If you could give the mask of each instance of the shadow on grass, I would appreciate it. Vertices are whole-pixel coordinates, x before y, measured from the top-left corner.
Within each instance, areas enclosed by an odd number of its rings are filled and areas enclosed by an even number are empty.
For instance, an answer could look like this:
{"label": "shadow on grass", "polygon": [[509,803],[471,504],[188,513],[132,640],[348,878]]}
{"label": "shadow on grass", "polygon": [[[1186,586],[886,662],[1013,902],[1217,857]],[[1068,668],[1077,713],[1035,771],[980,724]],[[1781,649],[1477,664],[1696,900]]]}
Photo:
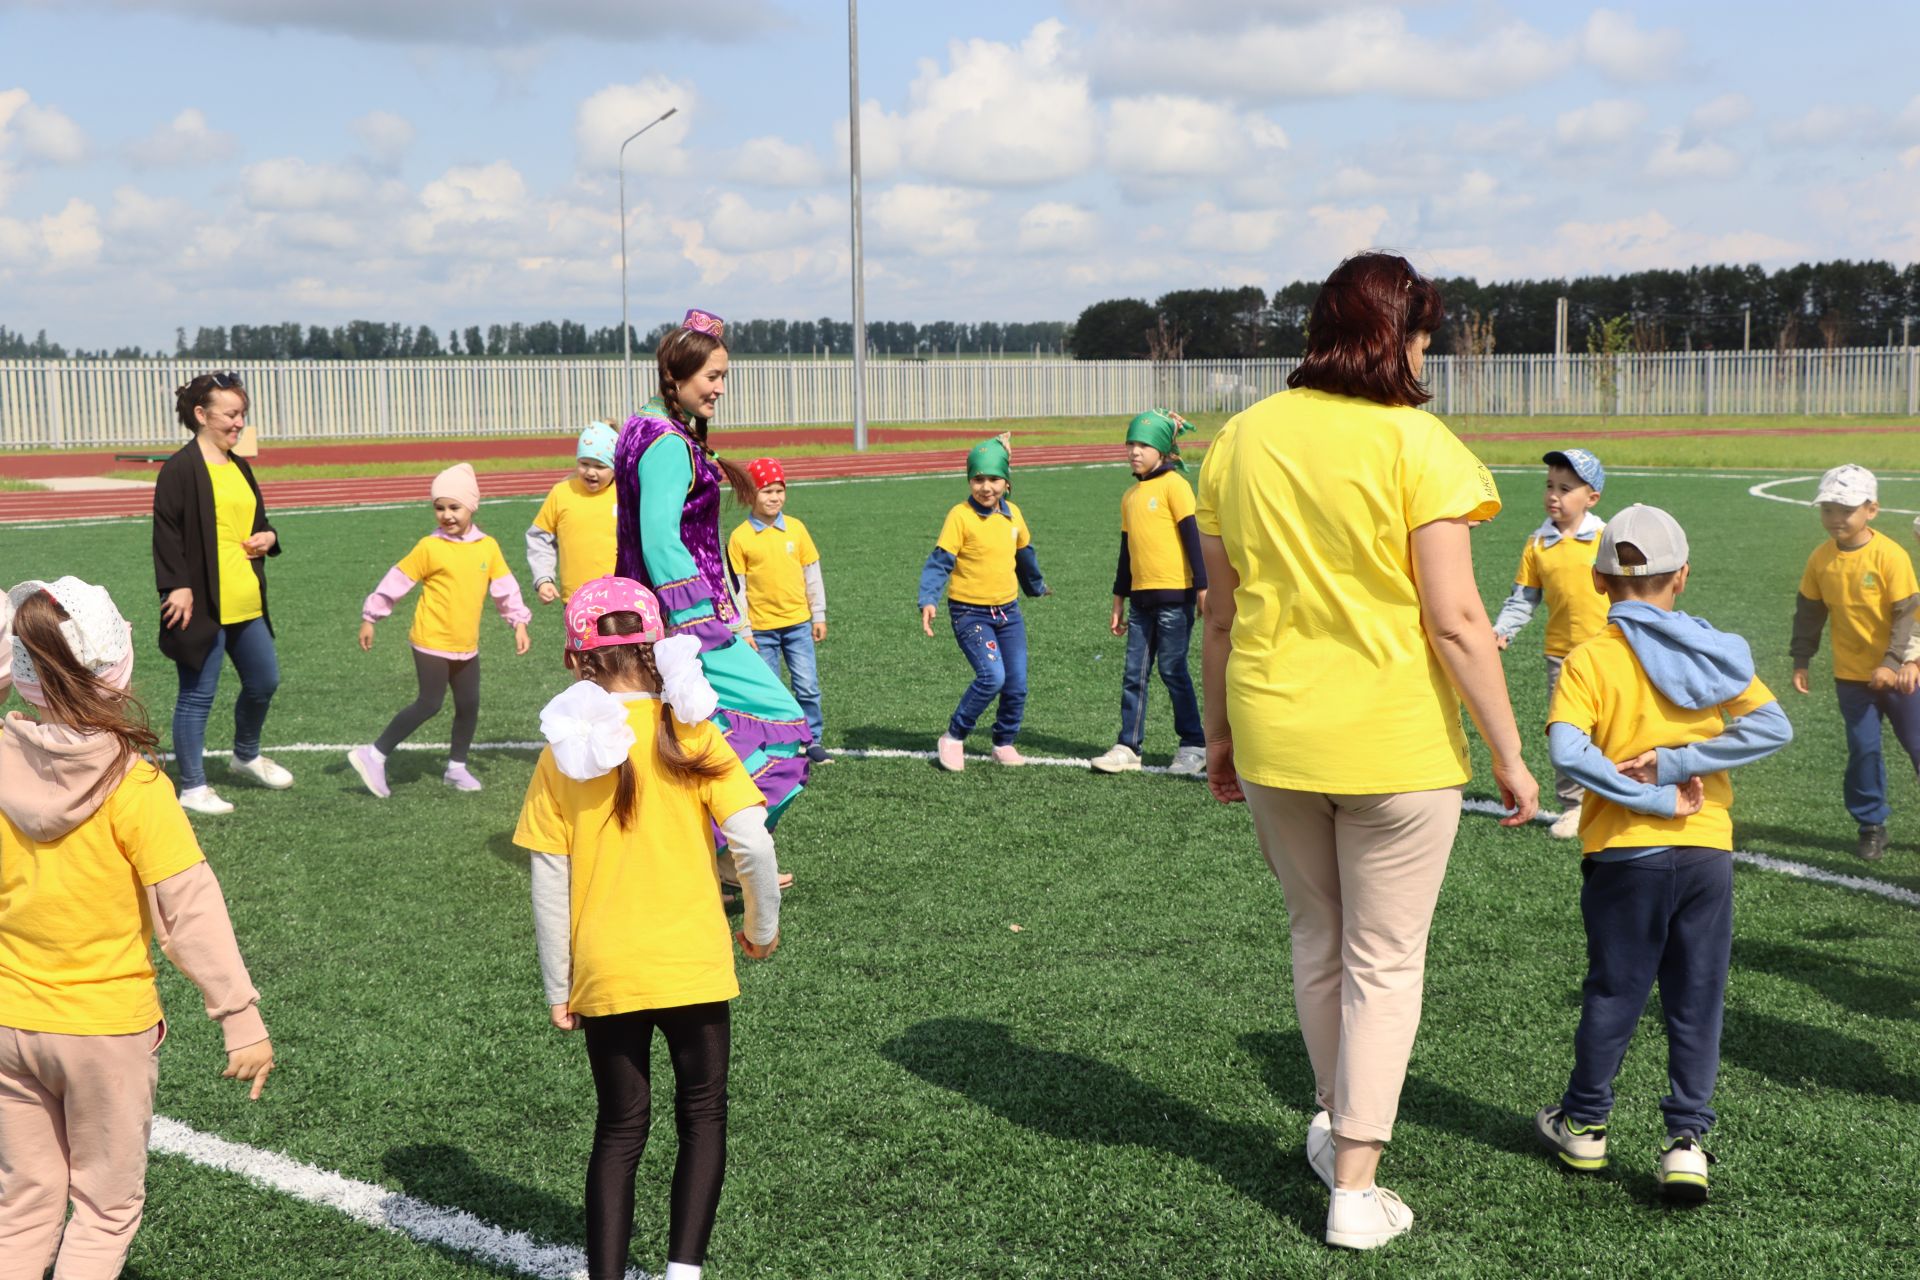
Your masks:
{"label": "shadow on grass", "polygon": [[[880,725],[862,725],[845,730],[842,735],[843,748],[857,750],[899,750],[931,753],[939,736],[946,731],[944,724],[936,724],[924,730],[906,730]],[[1031,755],[1076,758],[1090,758],[1107,750],[1111,744],[1096,745],[1043,733],[1034,733],[1023,730],[1016,745],[1025,753]],[[984,752],[990,744],[989,722],[984,716],[981,726],[969,740],[969,751]]]}
{"label": "shadow on grass", "polygon": [[511,832],[498,832],[487,839],[487,849],[493,856],[510,865],[523,870],[528,868],[530,863],[530,855],[529,851],[515,844]]}
{"label": "shadow on grass", "polygon": [[1761,970],[1805,985],[1835,1005],[1870,1016],[1911,1020],[1920,1018],[1920,985],[1901,975],[1910,972],[1897,966],[1858,960],[1810,948],[1775,943],[1736,939],[1733,946],[1733,962],[1740,967]]}
{"label": "shadow on grass", "polygon": [[[1757,852],[1770,852],[1783,856],[1790,856],[1797,851],[1816,850],[1854,856],[1857,848],[1857,836],[1830,834],[1802,829],[1739,821],[1736,827],[1737,847],[1753,849]],[[1842,815],[1842,822],[1850,821]]]}
{"label": "shadow on grass", "polygon": [[538,1238],[556,1242],[584,1242],[584,1206],[534,1189],[482,1169],[465,1149],[442,1143],[395,1146],[382,1159],[389,1181],[405,1194],[436,1206],[463,1209],[490,1222],[524,1230]]}
{"label": "shadow on grass", "polygon": [[880,1046],[881,1054],[926,1082],[962,1095],[1011,1123],[1048,1137],[1092,1145],[1135,1146],[1158,1150],[1207,1167],[1240,1194],[1276,1217],[1291,1221],[1306,1237],[1318,1237],[1324,1225],[1325,1195],[1294,1149],[1283,1147],[1277,1134],[1257,1124],[1225,1122],[1114,1065],[1080,1054],[1044,1049],[1018,1043],[1004,1024],[964,1018],[942,1018],[919,1023]]}
{"label": "shadow on grass", "polygon": [[1796,1087],[1809,1083],[1859,1094],[1906,1101],[1920,1096],[1920,1079],[1890,1068],[1879,1045],[1831,1030],[1751,1011],[1728,1008],[1722,1042],[1722,1059],[1759,1073],[1785,1085]]}

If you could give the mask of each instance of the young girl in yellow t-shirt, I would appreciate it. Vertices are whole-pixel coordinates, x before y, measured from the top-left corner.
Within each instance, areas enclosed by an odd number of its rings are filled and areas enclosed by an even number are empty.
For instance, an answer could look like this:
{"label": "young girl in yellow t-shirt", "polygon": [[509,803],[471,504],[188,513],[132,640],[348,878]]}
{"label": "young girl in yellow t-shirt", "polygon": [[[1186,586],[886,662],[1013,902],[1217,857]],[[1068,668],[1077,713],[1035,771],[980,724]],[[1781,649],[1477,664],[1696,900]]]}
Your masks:
{"label": "young girl in yellow t-shirt", "polygon": [[40,719],[9,712],[0,735],[0,1029],[0,1275],[40,1277],[50,1264],[60,1276],[117,1276],[143,1213],[147,1146],[164,1024],[150,951],[153,939],[202,992],[207,1013],[222,1026],[228,1076],[250,1082],[256,1100],[273,1065],[273,1053],[220,891],[167,776],[153,762],[158,742],[128,689],[132,663],[132,631],[103,588],[65,577],[22,583],[0,601],[0,697],[13,682]]}
{"label": "young girl in yellow t-shirt", "polygon": [[490,596],[502,617],[514,628],[516,654],[525,654],[530,644],[526,628],[531,616],[499,544],[473,524],[479,500],[478,480],[470,464],[459,463],[436,476],[431,491],[437,527],[391,569],[365,601],[358,641],[364,652],[372,648],[375,622],[390,615],[396,602],[418,583],[424,584],[410,633],[419,691],[415,701],[395,715],[375,743],[350,750],[348,760],[370,792],[383,799],[390,795],[384,763],[398,745],[438,712],[450,685],[454,696],[454,717],[445,783],[460,791],[478,791],[482,785],[467,767],[467,755],[478,720],[480,672],[478,658],[480,622],[484,604]]}
{"label": "young girl in yellow t-shirt", "polygon": [[[668,638],[656,596],[634,580],[607,576],[582,585],[566,606],[566,659],[578,682],[543,709],[540,728],[548,740],[529,786],[513,840],[530,851],[537,948],[551,1023],[562,1032],[583,1029],[599,1102],[586,1183],[588,1274],[625,1275],[633,1226],[634,1179],[650,1124],[649,1050],[656,1027],[665,1037],[675,1075],[678,1148],[670,1202],[668,1280],[696,1280],[703,1264],[723,1182],[730,1030],[728,1001],[739,993],[730,941],[758,960],[778,947],[779,879],[763,796],[710,719],[718,701],[698,662],[699,639],[691,635]],[[724,835],[745,899],[745,927],[731,936],[721,897],[714,826]]]}

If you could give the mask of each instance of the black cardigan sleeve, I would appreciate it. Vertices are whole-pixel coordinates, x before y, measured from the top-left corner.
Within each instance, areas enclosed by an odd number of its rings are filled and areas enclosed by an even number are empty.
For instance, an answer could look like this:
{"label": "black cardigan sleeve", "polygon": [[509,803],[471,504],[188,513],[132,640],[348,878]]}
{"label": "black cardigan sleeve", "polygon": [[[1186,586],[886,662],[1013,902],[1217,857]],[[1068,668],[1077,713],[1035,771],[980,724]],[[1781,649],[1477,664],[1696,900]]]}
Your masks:
{"label": "black cardigan sleeve", "polygon": [[156,479],[153,503],[152,549],[157,593],[163,596],[175,590],[192,586],[192,562],[199,549],[187,546],[188,509],[196,499],[189,474],[170,460]]}

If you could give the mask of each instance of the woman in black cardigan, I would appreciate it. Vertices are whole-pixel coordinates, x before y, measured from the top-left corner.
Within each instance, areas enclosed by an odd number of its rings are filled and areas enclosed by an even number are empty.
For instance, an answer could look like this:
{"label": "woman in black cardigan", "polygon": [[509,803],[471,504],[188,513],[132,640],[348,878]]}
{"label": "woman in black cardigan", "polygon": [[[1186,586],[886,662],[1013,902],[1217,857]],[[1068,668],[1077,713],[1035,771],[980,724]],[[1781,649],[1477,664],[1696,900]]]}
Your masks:
{"label": "woman in black cardigan", "polygon": [[280,554],[278,535],[267,521],[259,488],[246,461],[232,452],[244,429],[249,397],[237,373],[208,373],[196,377],[176,392],[176,416],[195,438],[162,465],[154,493],[153,554],[156,586],[161,598],[160,651],[176,663],[180,686],[172,723],[173,748],[179,765],[180,803],[194,813],[225,814],[234,808],[207,784],[203,761],[205,734],[224,656],[231,659],[240,677],[230,773],[276,790],[292,786],[292,774],[260,753],[260,738],[268,708],[280,678],[268,607],[263,558]]}

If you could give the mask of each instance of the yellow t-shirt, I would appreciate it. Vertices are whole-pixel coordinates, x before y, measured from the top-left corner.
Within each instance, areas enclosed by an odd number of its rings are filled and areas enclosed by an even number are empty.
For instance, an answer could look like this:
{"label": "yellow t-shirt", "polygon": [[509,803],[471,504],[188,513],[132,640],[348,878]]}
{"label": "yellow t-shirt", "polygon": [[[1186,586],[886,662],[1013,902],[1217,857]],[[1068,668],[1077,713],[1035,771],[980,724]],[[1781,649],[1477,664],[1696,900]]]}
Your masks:
{"label": "yellow t-shirt", "polygon": [[[1574,650],[1564,664],[1548,722],[1568,723],[1586,733],[1608,759],[1617,763],[1658,747],[1677,748],[1718,736],[1727,720],[1744,716],[1776,700],[1757,677],[1741,694],[1719,707],[1689,710],[1669,700],[1649,680],[1618,625],[1609,625],[1594,639]],[[1731,781],[1725,770],[1703,776],[1704,796],[1702,811],[1687,818],[1666,818],[1638,813],[1590,792],[1581,806],[1580,834],[1585,855],[1611,848],[1688,846],[1732,850]]]}
{"label": "yellow t-shirt", "polygon": [[1597,534],[1584,541],[1563,535],[1550,547],[1544,547],[1540,535],[1529,537],[1515,581],[1519,585],[1541,590],[1547,611],[1544,650],[1548,656],[1563,657],[1607,626],[1608,597],[1595,589],[1592,573],[1601,537]]}
{"label": "yellow t-shirt", "polygon": [[493,581],[512,575],[498,541],[484,534],[474,541],[457,542],[432,534],[423,537],[395,567],[420,584],[421,595],[416,605],[409,640],[417,648],[447,653],[470,653],[478,651],[481,616]]}
{"label": "yellow t-shirt", "polygon": [[936,545],[955,557],[956,563],[948,585],[949,600],[960,603],[984,606],[999,606],[1014,602],[1019,592],[1014,560],[1019,549],[1030,545],[1030,532],[1018,507],[1009,500],[1003,500],[1003,507],[983,516],[970,502],[963,501],[948,511]]}
{"label": "yellow t-shirt", "polygon": [[732,931],[721,902],[712,825],[765,800],[713,723],[675,727],[687,748],[727,762],[727,773],[714,780],[678,781],[663,769],[654,745],[662,705],[653,698],[636,698],[629,705],[629,723],[638,739],[629,756],[636,775],[637,801],[631,825],[624,832],[612,818],[617,773],[581,782],[562,775],[549,748],[541,753],[514,834],[515,843],[532,851],[571,857],[571,1010],[586,1017],[731,999],[739,993],[732,952]]}
{"label": "yellow t-shirt", "polygon": [[617,501],[614,486],[610,483],[590,494],[576,474],[555,485],[547,495],[532,524],[556,537],[558,582],[565,601],[582,585],[596,578],[611,575],[615,570],[617,541]]}
{"label": "yellow t-shirt", "polygon": [[1891,642],[1893,604],[1920,592],[1911,558],[1902,545],[1872,529],[1864,546],[1848,551],[1829,538],[1809,556],[1799,587],[1801,596],[1822,601],[1829,611],[1835,677],[1840,680],[1866,681],[1883,661]]}
{"label": "yellow t-shirt", "polygon": [[812,615],[805,589],[804,567],[819,562],[819,553],[806,527],[797,518],[782,514],[783,529],[771,523],[756,531],[751,521],[740,524],[729,537],[727,552],[731,569],[745,580],[750,626],[756,631],[788,627],[809,621]]}
{"label": "yellow t-shirt", "polygon": [[151,926],[144,890],[203,861],[203,855],[170,780],[149,762],[138,761],[92,816],[61,838],[40,843],[0,816],[0,1027],[78,1035],[124,1035],[148,1029],[162,1018],[151,954]]}
{"label": "yellow t-shirt", "polygon": [[1135,483],[1121,499],[1121,525],[1127,541],[1132,587],[1136,590],[1183,590],[1193,588],[1193,575],[1178,530],[1179,523],[1196,512],[1193,489],[1182,474],[1169,470]]}
{"label": "yellow t-shirt", "polygon": [[1411,560],[1411,530],[1444,519],[1488,520],[1501,509],[1493,476],[1438,418],[1423,411],[1303,389],[1270,396],[1230,420],[1206,452],[1199,483],[1197,523],[1201,533],[1219,536],[1239,577],[1226,688],[1239,776],[1263,786],[1339,794],[1388,793],[1458,786],[1470,776],[1458,699],[1423,631]]}
{"label": "yellow t-shirt", "polygon": [[243,544],[251,535],[259,503],[238,466],[230,462],[218,466],[208,461],[216,518],[217,576],[221,624],[230,625],[261,617],[264,611],[260,583]]}

